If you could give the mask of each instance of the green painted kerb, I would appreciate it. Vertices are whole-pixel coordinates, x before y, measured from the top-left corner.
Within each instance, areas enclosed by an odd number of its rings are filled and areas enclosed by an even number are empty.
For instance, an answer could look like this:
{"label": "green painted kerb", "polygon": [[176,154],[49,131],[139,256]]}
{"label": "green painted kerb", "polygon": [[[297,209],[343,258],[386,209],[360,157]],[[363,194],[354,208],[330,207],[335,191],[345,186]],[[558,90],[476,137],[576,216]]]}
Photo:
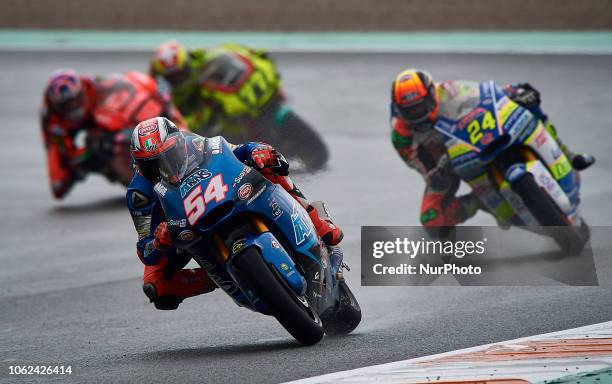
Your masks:
{"label": "green painted kerb", "polygon": [[160,31],[152,32],[100,31],[28,30],[0,30],[0,47],[20,49],[131,49],[152,49],[165,40],[176,39],[189,46],[210,46],[225,42],[234,42],[272,49],[332,50],[336,49],[373,50],[408,50],[413,49],[421,51],[467,50],[488,51],[528,51],[559,52],[612,53],[612,31],[598,32],[402,32],[395,33],[385,32],[364,33],[354,32],[331,33],[323,32],[301,33],[225,32],[182,32]]}

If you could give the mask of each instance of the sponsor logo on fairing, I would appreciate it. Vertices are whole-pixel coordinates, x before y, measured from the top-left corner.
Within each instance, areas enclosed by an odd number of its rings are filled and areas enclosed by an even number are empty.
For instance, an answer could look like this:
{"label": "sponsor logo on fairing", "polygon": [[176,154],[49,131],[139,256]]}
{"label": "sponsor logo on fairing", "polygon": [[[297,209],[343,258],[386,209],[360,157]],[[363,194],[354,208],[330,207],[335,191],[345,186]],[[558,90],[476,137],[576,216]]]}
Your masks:
{"label": "sponsor logo on fairing", "polygon": [[240,239],[233,243],[232,248],[232,252],[233,254],[237,253],[243,249],[245,244],[245,239]]}
{"label": "sponsor logo on fairing", "polygon": [[192,189],[202,181],[210,178],[212,174],[206,169],[199,169],[184,180],[180,187],[180,194],[183,199],[191,189]]}
{"label": "sponsor logo on fairing", "polygon": [[296,245],[300,246],[310,235],[312,231],[311,225],[308,225],[303,216],[297,208],[296,202],[294,202],[293,205],[291,218],[295,237]]}
{"label": "sponsor logo on fairing", "polygon": [[290,267],[285,263],[281,263],[280,265],[280,269],[281,269],[286,272],[290,270]]}
{"label": "sponsor logo on fairing", "polygon": [[184,241],[190,241],[194,239],[195,237],[195,235],[193,231],[189,230],[184,230],[179,233],[179,238]]}
{"label": "sponsor logo on fairing", "polygon": [[235,188],[237,184],[239,184],[246,175],[251,172],[253,168],[246,166],[245,166],[239,175],[234,179],[234,184],[233,182],[232,188]]}
{"label": "sponsor logo on fairing", "polygon": [[244,183],[238,190],[238,196],[240,200],[244,200],[250,197],[252,193],[253,189],[253,188],[252,184],[248,183]]}
{"label": "sponsor logo on fairing", "polygon": [[219,136],[207,139],[209,144],[210,149],[212,154],[215,155],[222,153],[221,140]]}
{"label": "sponsor logo on fairing", "polygon": [[272,211],[272,215],[275,221],[283,214],[283,212],[279,205],[277,201],[272,197],[269,202],[269,207],[270,207]]}
{"label": "sponsor logo on fairing", "polygon": [[169,226],[186,227],[186,219],[175,220],[171,219],[167,221]]}
{"label": "sponsor logo on fairing", "polygon": [[272,240],[271,242],[271,246],[276,249],[279,249],[280,248],[280,244],[275,240]]}

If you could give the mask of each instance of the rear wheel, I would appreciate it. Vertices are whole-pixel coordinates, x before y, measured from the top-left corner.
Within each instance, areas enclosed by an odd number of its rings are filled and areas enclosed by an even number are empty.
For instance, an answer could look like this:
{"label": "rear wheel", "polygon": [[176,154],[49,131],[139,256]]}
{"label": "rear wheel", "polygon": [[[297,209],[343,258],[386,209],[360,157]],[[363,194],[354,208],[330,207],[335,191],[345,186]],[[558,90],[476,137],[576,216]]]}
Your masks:
{"label": "rear wheel", "polygon": [[324,334],[322,322],[305,297],[298,297],[286,284],[274,269],[265,262],[258,249],[250,247],[235,257],[234,263],[240,272],[249,282],[258,295],[270,308],[273,315],[290,334],[301,343],[305,345],[312,345],[320,341]]}
{"label": "rear wheel", "polygon": [[532,174],[527,173],[512,185],[512,190],[519,195],[526,206],[536,219],[540,225],[547,227],[560,227],[552,230],[552,236],[565,253],[574,254],[580,253],[590,236],[590,231],[588,226],[583,219],[580,227],[575,227],[570,223],[561,210],[548,194],[542,190],[535,180]]}
{"label": "rear wheel", "polygon": [[288,111],[280,123],[279,128],[279,135],[282,145],[281,151],[289,158],[296,158],[302,163],[305,170],[310,172],[320,170],[324,168],[329,158],[329,152],[327,146],[316,131],[312,127],[293,111]]}

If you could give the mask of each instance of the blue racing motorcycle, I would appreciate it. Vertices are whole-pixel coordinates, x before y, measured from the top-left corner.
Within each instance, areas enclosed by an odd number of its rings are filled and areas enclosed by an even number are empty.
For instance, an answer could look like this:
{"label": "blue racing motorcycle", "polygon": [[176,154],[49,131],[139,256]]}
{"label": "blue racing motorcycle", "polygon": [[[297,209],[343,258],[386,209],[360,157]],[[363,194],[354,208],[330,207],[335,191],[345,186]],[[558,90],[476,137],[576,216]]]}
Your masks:
{"label": "blue racing motorcycle", "polygon": [[195,260],[228,295],[239,305],[263,314],[274,316],[289,333],[303,345],[316,344],[325,334],[346,334],[356,328],[361,319],[360,307],[341,274],[342,265],[333,262],[342,259],[340,247],[328,247],[320,240],[306,211],[282,188],[265,179],[260,173],[245,165],[235,157],[229,144],[221,136],[209,138],[195,138],[192,143],[198,149],[196,162],[198,166],[190,171],[180,184],[175,185],[161,181],[154,188],[160,200],[166,216],[170,234],[176,247],[190,253]]}

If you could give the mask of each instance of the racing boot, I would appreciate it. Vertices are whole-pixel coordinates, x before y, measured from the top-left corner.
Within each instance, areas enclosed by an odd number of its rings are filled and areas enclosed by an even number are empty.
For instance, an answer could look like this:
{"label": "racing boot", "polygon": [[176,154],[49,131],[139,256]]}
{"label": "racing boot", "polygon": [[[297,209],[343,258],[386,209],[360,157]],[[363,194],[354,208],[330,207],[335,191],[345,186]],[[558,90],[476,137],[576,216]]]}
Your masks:
{"label": "racing boot", "polygon": [[307,211],[313,223],[318,234],[325,243],[330,246],[336,245],[343,239],[343,233],[340,228],[334,225],[329,215],[325,203],[318,201],[314,201],[307,207]]}
{"label": "racing boot", "polygon": [[332,269],[334,272],[338,281],[344,281],[343,269],[350,271],[348,265],[343,262],[343,253],[342,249],[338,246],[330,246],[331,253],[330,257],[331,261]]}
{"label": "racing boot", "polygon": [[157,309],[164,310],[172,310],[177,309],[180,303],[186,298],[213,291],[216,287],[215,283],[209,276],[206,271],[200,268],[178,270],[168,277],[164,270],[165,264],[161,263],[153,266],[145,266],[143,282],[143,291]]}

